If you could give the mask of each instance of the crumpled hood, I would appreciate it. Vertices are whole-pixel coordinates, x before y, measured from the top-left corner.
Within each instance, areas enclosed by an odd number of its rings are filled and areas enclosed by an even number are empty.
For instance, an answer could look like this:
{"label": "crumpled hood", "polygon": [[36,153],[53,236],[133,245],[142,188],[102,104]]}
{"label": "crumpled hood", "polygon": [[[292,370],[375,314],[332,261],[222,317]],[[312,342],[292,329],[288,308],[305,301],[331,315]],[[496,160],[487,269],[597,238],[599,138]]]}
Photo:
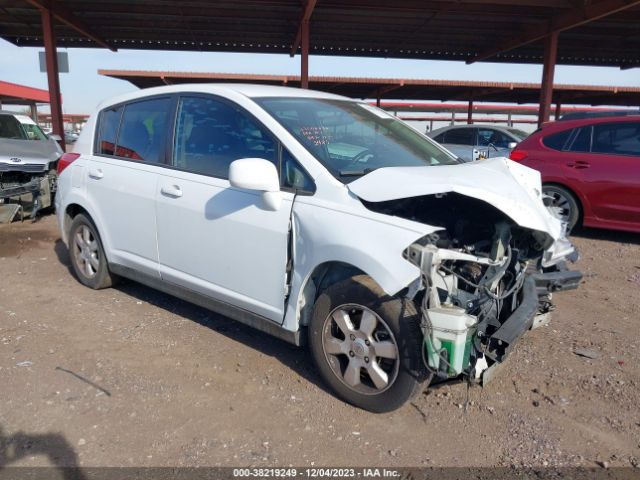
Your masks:
{"label": "crumpled hood", "polygon": [[[56,142],[50,139],[45,141],[31,140],[5,139],[0,139],[0,162],[5,163],[9,163],[17,165],[21,164],[39,164],[46,165],[58,159],[62,153]],[[21,162],[12,161],[11,158],[17,158]]]}
{"label": "crumpled hood", "polygon": [[561,221],[550,214],[543,203],[541,193],[541,178],[539,172],[502,157],[461,164],[417,167],[391,167],[378,169],[348,184],[349,190],[361,199],[370,202],[377,202],[442,193],[453,192],[484,201],[503,212],[520,226],[547,233],[555,240],[564,237],[564,231]]}

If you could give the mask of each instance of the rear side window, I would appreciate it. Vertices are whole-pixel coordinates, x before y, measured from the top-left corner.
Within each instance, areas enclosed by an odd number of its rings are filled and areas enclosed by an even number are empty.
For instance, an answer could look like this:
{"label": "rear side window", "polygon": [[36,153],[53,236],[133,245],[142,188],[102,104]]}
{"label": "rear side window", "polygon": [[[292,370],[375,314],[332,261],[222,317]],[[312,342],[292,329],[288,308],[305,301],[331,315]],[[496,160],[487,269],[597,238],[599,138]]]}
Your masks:
{"label": "rear side window", "polygon": [[445,135],[446,137],[445,143],[451,144],[464,145],[475,145],[475,133],[476,129],[472,128],[460,128],[447,131]]}
{"label": "rear side window", "polygon": [[545,146],[552,149],[557,150],[563,150],[564,147],[572,131],[573,130],[566,130],[564,131],[547,136],[543,137],[542,141]]}
{"label": "rear side window", "polygon": [[433,140],[439,143],[444,143],[445,139],[445,133],[442,133],[433,138]]}
{"label": "rear side window", "polygon": [[592,150],[595,153],[607,153],[612,154],[640,156],[640,122],[620,122],[622,123],[599,124],[594,126]]}
{"label": "rear side window", "polygon": [[574,136],[574,138],[569,147],[569,150],[573,152],[590,152],[591,148],[591,126],[590,126],[580,128]]}
{"label": "rear side window", "polygon": [[167,98],[159,98],[132,103],[125,106],[115,152],[116,156],[123,157],[133,160],[155,163],[162,163],[167,128],[167,124],[171,108],[171,100]]}
{"label": "rear side window", "polygon": [[114,155],[117,135],[123,108],[121,105],[119,108],[104,110],[100,116],[99,137],[97,149],[98,153],[106,155]]}

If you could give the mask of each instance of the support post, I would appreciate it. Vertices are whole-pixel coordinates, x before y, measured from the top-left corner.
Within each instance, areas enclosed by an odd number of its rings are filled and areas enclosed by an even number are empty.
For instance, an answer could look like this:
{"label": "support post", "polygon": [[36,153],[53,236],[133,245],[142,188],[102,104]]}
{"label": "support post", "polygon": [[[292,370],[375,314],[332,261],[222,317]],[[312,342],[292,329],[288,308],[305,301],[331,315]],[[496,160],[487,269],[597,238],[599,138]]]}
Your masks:
{"label": "support post", "polygon": [[545,40],[544,61],[540,96],[540,100],[538,120],[538,126],[545,122],[549,121],[553,91],[553,84],[557,53],[558,32],[554,30]]}
{"label": "support post", "polygon": [[37,105],[34,101],[30,106],[30,108],[31,116],[34,122],[38,123],[38,118]]}
{"label": "support post", "polygon": [[430,120],[430,122],[429,131],[433,131],[433,120]]}
{"label": "support post", "polygon": [[309,65],[309,21],[303,19],[301,26],[301,88],[308,89]]}
{"label": "support post", "polygon": [[379,109],[381,106],[381,99],[379,94],[376,98],[376,105]]}
{"label": "support post", "polygon": [[60,145],[65,150],[64,133],[60,89],[56,42],[54,27],[54,20],[50,10],[42,8],[41,13],[42,25],[44,41],[50,103],[52,126],[53,133],[61,137]]}
{"label": "support post", "polygon": [[456,115],[455,117],[455,112],[452,112],[451,115],[451,119],[450,124],[451,126],[455,125],[455,121]]}
{"label": "support post", "polygon": [[561,102],[557,101],[554,115],[554,120],[558,120],[560,118],[561,114]]}
{"label": "support post", "polygon": [[507,124],[509,127],[513,127],[512,116],[512,112],[509,112],[507,116]]}
{"label": "support post", "polygon": [[468,102],[467,120],[467,124],[472,124],[473,122],[473,101],[471,98]]}

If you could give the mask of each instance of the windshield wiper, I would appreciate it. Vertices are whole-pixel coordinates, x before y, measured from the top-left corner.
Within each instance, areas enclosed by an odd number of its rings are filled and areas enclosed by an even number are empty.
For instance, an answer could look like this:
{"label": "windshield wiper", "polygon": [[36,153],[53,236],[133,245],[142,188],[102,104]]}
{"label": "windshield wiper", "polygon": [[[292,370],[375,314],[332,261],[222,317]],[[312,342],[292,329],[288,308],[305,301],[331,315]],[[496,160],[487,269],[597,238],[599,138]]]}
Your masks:
{"label": "windshield wiper", "polygon": [[372,172],[377,169],[375,168],[366,168],[362,170],[340,170],[338,174],[342,177],[354,177],[363,176]]}

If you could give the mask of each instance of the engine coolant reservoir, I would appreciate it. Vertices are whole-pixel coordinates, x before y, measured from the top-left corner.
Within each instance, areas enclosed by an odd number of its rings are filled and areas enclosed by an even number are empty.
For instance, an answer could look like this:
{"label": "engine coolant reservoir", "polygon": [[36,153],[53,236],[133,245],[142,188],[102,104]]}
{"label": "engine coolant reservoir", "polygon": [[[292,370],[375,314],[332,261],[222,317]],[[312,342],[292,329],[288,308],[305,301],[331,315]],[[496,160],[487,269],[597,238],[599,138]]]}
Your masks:
{"label": "engine coolant reservoir", "polygon": [[[477,323],[477,317],[466,314],[464,309],[448,304],[442,304],[441,306],[427,310],[429,320],[424,331],[429,366],[436,370],[445,370],[451,377],[460,375],[469,365],[470,354]],[[448,364],[441,367],[444,358]]]}

